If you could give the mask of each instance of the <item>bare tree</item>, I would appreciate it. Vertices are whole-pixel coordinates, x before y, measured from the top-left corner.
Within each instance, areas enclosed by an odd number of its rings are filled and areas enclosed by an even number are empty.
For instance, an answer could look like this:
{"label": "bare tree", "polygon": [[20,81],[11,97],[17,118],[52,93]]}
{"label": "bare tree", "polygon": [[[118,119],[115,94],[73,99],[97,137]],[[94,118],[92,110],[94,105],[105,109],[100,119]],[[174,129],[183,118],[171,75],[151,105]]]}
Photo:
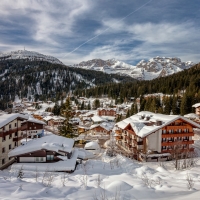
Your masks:
{"label": "bare tree", "polygon": [[18,172],[17,178],[18,178],[22,179],[24,175],[23,169],[23,165],[22,165]]}
{"label": "bare tree", "polygon": [[100,174],[98,174],[96,181],[96,186],[99,188],[101,184],[103,179],[102,178]]}
{"label": "bare tree", "polygon": [[67,183],[68,178],[68,174],[64,173],[61,175],[61,181],[64,188],[66,181]]}
{"label": "bare tree", "polygon": [[39,173],[38,168],[36,166],[33,177],[35,178],[36,182],[38,181]]}
{"label": "bare tree", "polygon": [[189,190],[193,188],[194,186],[194,181],[190,174],[188,172],[186,177],[187,185],[187,186]]}

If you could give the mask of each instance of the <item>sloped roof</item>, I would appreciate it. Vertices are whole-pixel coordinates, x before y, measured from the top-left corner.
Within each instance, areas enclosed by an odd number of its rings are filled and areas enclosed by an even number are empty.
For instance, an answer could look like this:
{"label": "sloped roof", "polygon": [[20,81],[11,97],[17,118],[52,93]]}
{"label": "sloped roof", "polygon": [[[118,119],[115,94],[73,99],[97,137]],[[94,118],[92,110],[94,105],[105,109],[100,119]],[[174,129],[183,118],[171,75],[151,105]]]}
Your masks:
{"label": "sloped roof", "polygon": [[[187,122],[195,127],[200,128],[200,125],[182,116],[176,115],[170,115],[158,114],[146,111],[144,111],[137,113],[137,114],[125,119],[120,122],[119,122],[114,126],[117,126],[122,129],[124,129],[130,124],[133,129],[138,136],[142,138],[162,128],[176,120],[181,119]],[[158,126],[154,124],[150,124],[151,122],[155,122],[156,121],[160,121],[163,123],[159,126]],[[151,117],[150,118],[148,121],[144,119],[141,119],[141,116],[145,116],[143,115]]]}
{"label": "sloped roof", "polygon": [[26,115],[21,114],[17,113],[6,114],[2,113],[4,114],[0,114],[0,128],[4,126],[14,120],[18,118],[23,118],[21,119],[27,120],[28,118],[28,116]]}
{"label": "sloped roof", "polygon": [[41,138],[34,139],[28,142],[24,145],[22,145],[10,151],[8,155],[10,157],[16,156],[18,155],[36,151],[43,149],[49,150],[58,152],[59,151],[71,152],[74,144],[74,140],[69,138],[64,138],[66,137],[58,136],[53,134],[51,135],[47,135]]}

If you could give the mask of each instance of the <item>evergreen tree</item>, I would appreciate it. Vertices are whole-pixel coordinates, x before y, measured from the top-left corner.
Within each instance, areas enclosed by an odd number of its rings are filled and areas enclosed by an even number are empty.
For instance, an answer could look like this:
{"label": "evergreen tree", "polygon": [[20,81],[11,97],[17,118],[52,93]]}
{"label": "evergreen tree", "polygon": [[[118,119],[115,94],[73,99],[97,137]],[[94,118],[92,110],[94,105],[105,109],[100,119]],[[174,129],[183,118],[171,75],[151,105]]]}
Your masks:
{"label": "evergreen tree", "polygon": [[130,117],[130,110],[128,109],[126,116],[126,118]]}
{"label": "evergreen tree", "polygon": [[90,101],[87,106],[87,109],[90,110],[91,110],[91,108]]}
{"label": "evergreen tree", "polygon": [[93,107],[96,109],[100,107],[100,103],[99,99],[95,99],[93,103]]}
{"label": "evergreen tree", "polygon": [[85,105],[84,107],[84,101],[82,101],[81,108],[79,109],[84,110]]}
{"label": "evergreen tree", "polygon": [[61,126],[59,130],[60,134],[64,136],[69,138],[73,138],[74,137],[74,133],[72,123],[70,121],[72,117],[72,112],[70,99],[69,97],[67,98],[62,110],[61,111],[62,116],[66,118],[65,119],[62,126]]}
{"label": "evergreen tree", "polygon": [[188,93],[185,93],[182,98],[180,109],[181,115],[184,115],[190,113],[192,109],[191,101],[191,97],[186,94]]}

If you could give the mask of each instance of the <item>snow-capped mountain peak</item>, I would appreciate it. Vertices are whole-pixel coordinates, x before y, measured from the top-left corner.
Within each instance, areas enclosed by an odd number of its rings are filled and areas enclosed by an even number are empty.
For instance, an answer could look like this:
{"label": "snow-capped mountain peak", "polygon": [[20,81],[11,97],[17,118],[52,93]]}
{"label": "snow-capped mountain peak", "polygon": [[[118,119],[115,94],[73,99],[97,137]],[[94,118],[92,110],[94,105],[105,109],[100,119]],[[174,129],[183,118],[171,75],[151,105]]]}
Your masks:
{"label": "snow-capped mountain peak", "polygon": [[61,61],[56,58],[52,56],[44,55],[37,52],[24,50],[16,50],[18,51],[13,51],[6,53],[4,53],[0,54],[0,60],[15,59],[28,59],[32,61],[36,60],[47,61],[51,63],[58,64],[64,64]]}
{"label": "snow-capped mountain peak", "polygon": [[119,61],[115,59],[104,60],[100,59],[95,59],[87,61],[84,61],[78,64],[72,66],[75,67],[94,70],[99,71],[110,74],[119,74],[128,75],[134,78],[142,80],[151,80],[156,78],[161,77],[167,76],[189,68],[195,64],[196,63],[190,62],[192,61],[182,62],[180,58],[162,57],[157,56],[157,57],[149,59],[149,61],[143,60],[140,61],[136,66],[125,63],[126,62]]}

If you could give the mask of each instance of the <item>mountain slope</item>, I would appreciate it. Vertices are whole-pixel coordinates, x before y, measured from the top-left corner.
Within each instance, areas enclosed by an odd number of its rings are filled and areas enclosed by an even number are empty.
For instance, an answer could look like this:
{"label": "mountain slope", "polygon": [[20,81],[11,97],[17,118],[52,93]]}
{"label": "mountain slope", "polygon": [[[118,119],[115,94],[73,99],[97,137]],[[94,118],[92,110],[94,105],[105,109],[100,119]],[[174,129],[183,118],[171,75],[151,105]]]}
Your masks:
{"label": "mountain slope", "polygon": [[188,62],[182,62],[181,59],[177,58],[158,57],[154,58],[153,58],[148,61],[142,60],[135,66],[113,59],[109,60],[94,59],[74,65],[72,66],[74,67],[93,70],[97,71],[101,71],[108,74],[115,74],[128,75],[136,79],[141,80],[151,80],[156,78],[161,77],[167,76],[181,71],[185,69],[187,69],[194,65],[194,63],[190,61]]}
{"label": "mountain slope", "polygon": [[91,70],[79,69],[68,67],[64,65],[50,63],[45,61],[32,61],[25,59],[21,59],[13,60],[9,59],[0,61],[0,109],[4,109],[7,107],[7,103],[13,101],[16,95],[29,98],[36,101],[37,99],[44,100],[50,99],[53,100],[56,98],[59,99],[64,95],[70,91],[73,91],[77,89],[86,89],[94,86],[99,85],[106,83],[127,82],[134,81],[134,79],[130,77],[126,76],[121,76],[114,74],[111,75],[100,72],[95,72]]}
{"label": "mountain slope", "polygon": [[54,57],[41,54],[37,52],[24,50],[19,50],[17,51],[12,51],[8,53],[6,53],[0,54],[0,60],[17,59],[27,59],[31,61],[37,61],[35,60],[42,61],[47,61],[51,63],[58,64],[64,64],[61,61]]}

